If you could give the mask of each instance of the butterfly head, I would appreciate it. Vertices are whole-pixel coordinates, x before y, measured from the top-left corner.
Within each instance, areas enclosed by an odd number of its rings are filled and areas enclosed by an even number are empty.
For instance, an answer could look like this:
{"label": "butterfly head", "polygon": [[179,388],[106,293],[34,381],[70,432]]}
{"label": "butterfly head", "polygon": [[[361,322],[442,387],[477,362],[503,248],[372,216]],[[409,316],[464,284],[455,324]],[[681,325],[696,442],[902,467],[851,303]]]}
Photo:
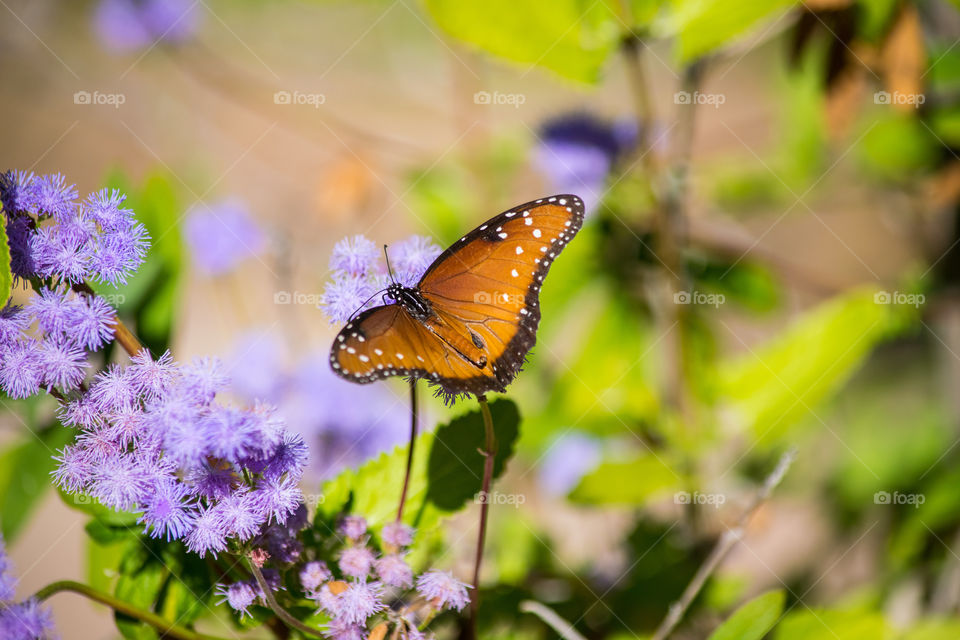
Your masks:
{"label": "butterfly head", "polygon": [[396,301],[401,301],[403,294],[404,287],[398,282],[393,282],[387,287],[386,291],[386,295]]}

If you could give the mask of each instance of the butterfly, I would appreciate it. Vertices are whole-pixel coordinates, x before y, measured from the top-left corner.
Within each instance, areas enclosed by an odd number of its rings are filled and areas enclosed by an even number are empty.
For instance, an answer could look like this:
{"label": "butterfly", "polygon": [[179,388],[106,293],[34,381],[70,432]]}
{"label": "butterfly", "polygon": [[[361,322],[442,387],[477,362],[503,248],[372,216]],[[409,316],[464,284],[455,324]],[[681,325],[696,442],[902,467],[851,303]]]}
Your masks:
{"label": "butterfly", "polygon": [[407,287],[395,282],[387,286],[385,299],[394,301],[362,312],[349,321],[335,338],[330,355],[331,368],[340,376],[355,383],[366,383],[396,375],[429,380],[448,401],[465,394],[480,395],[490,391],[503,392],[521,368],[535,340],[540,317],[539,291],[553,261],[581,228],[585,212],[582,200],[575,195],[557,195],[525,203],[489,219],[448,248],[429,266],[415,287]]}

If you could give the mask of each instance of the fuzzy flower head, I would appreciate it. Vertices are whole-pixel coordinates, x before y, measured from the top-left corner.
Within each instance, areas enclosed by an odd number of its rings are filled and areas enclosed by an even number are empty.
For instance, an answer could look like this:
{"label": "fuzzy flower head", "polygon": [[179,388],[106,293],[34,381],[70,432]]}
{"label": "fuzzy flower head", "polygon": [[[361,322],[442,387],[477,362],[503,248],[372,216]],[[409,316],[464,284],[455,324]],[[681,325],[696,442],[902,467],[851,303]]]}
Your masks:
{"label": "fuzzy flower head", "polygon": [[382,583],[375,582],[351,582],[337,597],[337,610],[336,617],[348,623],[355,624],[362,624],[371,616],[387,607],[382,601],[383,589]]}
{"label": "fuzzy flower head", "polygon": [[312,561],[305,564],[299,573],[300,582],[302,587],[307,594],[313,594],[317,593],[321,586],[332,578],[332,574],[326,564],[321,561]]}
{"label": "fuzzy flower head", "polygon": [[245,581],[240,581],[227,585],[221,584],[216,587],[216,594],[224,597],[218,603],[227,602],[230,607],[239,613],[241,620],[245,615],[249,615],[249,607],[253,605],[257,600],[258,596],[258,590],[255,584]]}
{"label": "fuzzy flower head", "polygon": [[413,542],[414,529],[408,525],[401,522],[394,521],[389,523],[384,526],[381,534],[381,538],[384,544],[397,548],[401,548],[408,547]]}
{"label": "fuzzy flower head", "polygon": [[450,609],[460,611],[471,601],[466,591],[471,586],[456,579],[451,573],[440,570],[430,570],[421,575],[417,580],[416,589],[435,609]]}
{"label": "fuzzy flower head", "polygon": [[378,577],[386,584],[394,587],[405,588],[412,586],[413,582],[413,574],[412,570],[400,554],[390,554],[377,559],[375,563],[375,567]]}
{"label": "fuzzy flower head", "polygon": [[375,556],[372,550],[364,546],[353,546],[343,550],[340,557],[338,565],[343,574],[349,577],[361,580],[366,579],[370,572],[374,563]]}
{"label": "fuzzy flower head", "polygon": [[[356,313],[381,303],[378,293],[391,283],[383,248],[364,236],[359,235],[342,239],[336,244],[331,255],[330,266],[333,275],[326,285],[318,307],[329,317],[332,323],[342,323]],[[442,251],[430,238],[414,235],[387,248],[394,279],[404,286],[414,286]]]}

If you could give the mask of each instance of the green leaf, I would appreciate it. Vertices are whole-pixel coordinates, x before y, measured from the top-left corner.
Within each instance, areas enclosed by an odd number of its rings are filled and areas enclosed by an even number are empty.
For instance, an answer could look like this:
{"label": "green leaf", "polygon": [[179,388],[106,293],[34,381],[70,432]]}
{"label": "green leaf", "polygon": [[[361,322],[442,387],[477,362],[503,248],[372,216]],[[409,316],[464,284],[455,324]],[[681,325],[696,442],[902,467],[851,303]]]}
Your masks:
{"label": "green leaf", "polygon": [[880,614],[869,611],[854,611],[794,609],[777,627],[774,636],[775,640],[850,640],[892,640],[894,635]]}
{"label": "green leaf", "polygon": [[10,298],[12,289],[11,258],[5,224],[0,224],[0,309],[4,306]]}
{"label": "green leaf", "polygon": [[[404,518],[418,529],[434,528],[442,517],[460,509],[481,490],[483,458],[477,451],[483,446],[484,429],[480,410],[474,410],[438,428],[434,434],[423,434],[418,437]],[[407,450],[405,444],[355,469],[347,469],[322,487],[323,499],[318,509],[321,516],[332,518],[344,510],[363,515],[374,529],[392,519],[395,514],[404,478]],[[500,476],[517,440],[520,417],[516,406],[510,399],[498,399],[489,403],[498,444],[494,468],[494,477]]]}
{"label": "green leaf", "polygon": [[[124,601],[144,609],[152,610],[158,598],[169,573],[155,545],[146,540],[141,540],[140,544],[132,545],[120,563],[120,574],[115,591],[115,596]],[[151,627],[117,612],[115,618],[118,628],[124,637],[133,640],[152,640],[159,636]]]}
{"label": "green leaf", "polygon": [[759,640],[775,625],[779,618],[785,601],[785,592],[781,590],[774,590],[758,596],[739,608],[709,636],[709,640]]}
{"label": "green leaf", "polygon": [[956,640],[960,635],[960,620],[930,620],[922,621],[903,636],[901,640]]}
{"label": "green leaf", "polygon": [[729,43],[772,14],[797,4],[797,0],[740,0],[733,2],[726,0],[678,0],[673,3],[669,15],[654,25],[654,33],[661,37],[676,37],[678,41],[676,54],[680,63],[687,63]]}
{"label": "green leaf", "polygon": [[[524,67],[540,66],[567,78],[588,83],[596,82],[604,64],[619,42],[623,28],[610,3],[587,0],[555,0],[546,3],[539,0],[424,0],[427,11],[444,31],[489,53],[519,63]],[[490,102],[490,108],[498,108],[497,102]]]}
{"label": "green leaf", "polygon": [[103,505],[88,495],[84,494],[72,494],[59,490],[61,499],[67,506],[88,514],[99,520],[104,524],[109,526],[122,527],[134,525],[139,517],[136,513],[116,511]]}
{"label": "green leaf", "polygon": [[593,471],[582,478],[579,484],[570,495],[571,500],[582,503],[612,505],[641,505],[652,495],[682,484],[682,477],[661,458],[651,453],[645,453],[629,460],[603,463]]}
{"label": "green leaf", "polygon": [[57,424],[38,433],[31,433],[21,442],[9,448],[0,455],[0,530],[9,543],[14,540],[41,498],[51,485],[49,473],[54,469],[56,463],[52,457],[55,451],[69,442],[73,435],[72,430],[61,427]]}
{"label": "green leaf", "polygon": [[870,289],[860,289],[828,302],[808,312],[771,342],[721,365],[718,374],[719,396],[727,403],[728,415],[737,419],[761,441],[771,441],[781,435],[795,422],[806,415],[844,383],[879,342],[901,332],[912,324],[916,316],[916,307],[883,303],[886,293]]}

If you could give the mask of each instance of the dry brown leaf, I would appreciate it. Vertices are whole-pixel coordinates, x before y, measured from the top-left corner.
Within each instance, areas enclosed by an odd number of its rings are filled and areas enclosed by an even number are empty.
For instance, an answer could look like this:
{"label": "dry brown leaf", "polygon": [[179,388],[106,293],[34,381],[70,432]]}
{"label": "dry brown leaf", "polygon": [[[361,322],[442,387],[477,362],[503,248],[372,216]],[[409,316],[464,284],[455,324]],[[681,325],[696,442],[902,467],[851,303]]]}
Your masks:
{"label": "dry brown leaf", "polygon": [[368,640],[382,640],[385,638],[388,628],[387,622],[382,622],[377,625],[373,629],[368,636]]}
{"label": "dry brown leaf", "polygon": [[922,28],[917,10],[913,5],[906,3],[886,39],[881,50],[881,66],[885,88],[890,97],[889,102],[893,107],[903,111],[915,110],[917,100],[922,100],[923,86],[923,75],[925,71],[926,55]]}

